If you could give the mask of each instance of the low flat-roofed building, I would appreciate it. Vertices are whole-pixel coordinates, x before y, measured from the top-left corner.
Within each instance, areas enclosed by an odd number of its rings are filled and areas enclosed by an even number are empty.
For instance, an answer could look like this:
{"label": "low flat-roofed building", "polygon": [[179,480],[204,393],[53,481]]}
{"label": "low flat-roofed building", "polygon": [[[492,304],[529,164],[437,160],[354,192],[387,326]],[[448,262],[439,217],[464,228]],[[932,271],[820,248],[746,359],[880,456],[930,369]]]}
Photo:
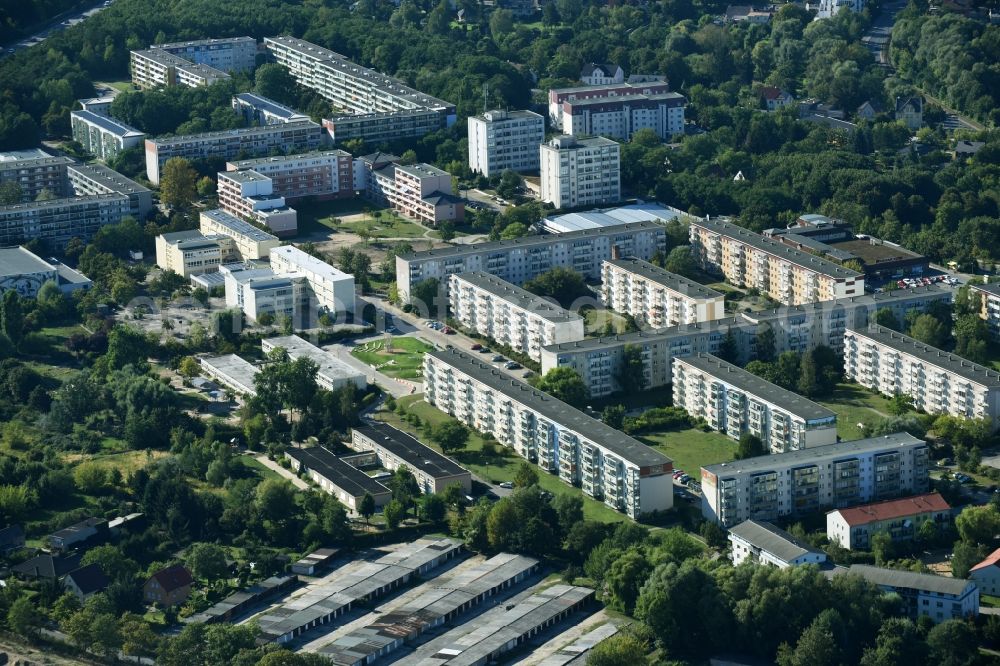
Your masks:
{"label": "low flat-roofed building", "polygon": [[332,391],[347,385],[353,385],[359,390],[364,390],[368,384],[366,376],[332,354],[318,347],[295,335],[268,338],[261,340],[262,348],[265,354],[278,347],[284,348],[292,360],[302,357],[307,357],[314,361],[318,367],[317,382],[321,388]]}
{"label": "low flat-roofed building", "polygon": [[362,471],[345,462],[329,450],[321,446],[305,448],[291,447],[284,454],[291,462],[292,468],[297,472],[305,470],[313,481],[317,483],[324,491],[332,495],[354,514],[358,513],[362,499],[367,493],[374,499],[376,508],[381,508],[392,499],[392,493],[388,488]]}
{"label": "low flat-roofed building", "polygon": [[303,120],[310,120],[309,116],[268,98],[252,93],[239,93],[232,98],[232,105],[236,113],[244,117],[248,124],[265,125],[280,124]]}
{"label": "low flat-roofed building", "polygon": [[730,557],[735,567],[748,560],[755,563],[768,564],[781,568],[785,568],[807,564],[823,564],[828,560],[825,553],[803,542],[787,532],[766,521],[747,520],[729,529],[729,539],[731,550]]}
{"label": "low flat-roofed building", "polygon": [[318,307],[335,314],[353,313],[355,309],[355,281],[353,275],[346,273],[292,245],[273,248],[270,253],[270,267],[276,274],[293,273],[303,275],[308,282],[311,294],[314,298]]}
{"label": "low flat-roofed building", "polygon": [[542,347],[546,345],[582,340],[585,336],[583,317],[565,309],[555,303],[482,271],[474,271],[450,276],[448,288],[449,306],[453,317],[464,327],[539,361]]}
{"label": "low flat-roofed building", "polygon": [[388,470],[393,471],[404,465],[413,473],[423,493],[442,493],[451,485],[459,485],[463,491],[463,495],[471,494],[471,473],[446,456],[419,441],[409,434],[387,424],[370,422],[364,425],[352,427],[352,438],[348,444],[354,451],[375,451],[381,465]]}
{"label": "low flat-roofed building", "polygon": [[96,541],[108,534],[108,521],[101,518],[91,517],[59,530],[47,536],[46,540],[50,548],[56,552],[63,552],[73,547],[86,543]]}
{"label": "low flat-roofed building", "polygon": [[162,269],[172,271],[183,277],[217,271],[221,265],[237,260],[233,240],[220,234],[206,235],[197,230],[189,230],[158,235],[156,239],[156,263]]}
{"label": "low flat-roofed building", "polygon": [[[102,226],[120,223],[124,218],[130,215],[131,205],[128,196],[115,193],[61,198],[0,206],[0,246],[12,246],[35,239],[47,241],[50,247],[62,249],[73,238],[77,238],[87,244]],[[65,180],[65,167],[61,177]]]}
{"label": "low flat-roofed building", "polygon": [[614,258],[603,262],[601,297],[607,307],[621,313],[629,314],[655,328],[720,319],[726,316],[724,294],[638,258]]}
{"label": "low flat-roofed building", "polygon": [[208,210],[199,214],[200,231],[207,236],[216,235],[225,235],[233,240],[235,251],[241,261],[257,260],[267,258],[272,250],[280,246],[281,241],[275,236],[221,209]]}
{"label": "low flat-roofed building", "polygon": [[951,507],[938,492],[925,494],[833,510],[827,514],[827,536],[830,541],[850,550],[863,550],[871,547],[874,534],[885,533],[895,542],[910,540],[916,537],[923,523],[929,521],[939,525],[951,519]]}
{"label": "low flat-roofed building", "polygon": [[693,216],[681,210],[656,203],[637,203],[618,207],[554,215],[543,218],[536,226],[540,226],[540,231],[551,234],[583,231],[635,222],[668,222],[685,220]]}
{"label": "low flat-roofed building", "polygon": [[259,368],[233,353],[219,356],[204,356],[198,357],[199,364],[205,374],[231,390],[238,396],[254,397],[255,393],[255,377],[259,372]]}
{"label": "low flat-roofed building", "polygon": [[152,210],[153,204],[151,190],[105,165],[94,162],[94,164],[75,164],[67,166],[67,175],[70,186],[76,196],[108,194],[113,193],[127,196],[130,203],[130,213],[141,224]]}
{"label": "low flat-roofed building", "polygon": [[145,138],[145,133],[128,126],[107,116],[84,110],[71,111],[71,127],[74,140],[80,143],[86,151],[100,159],[106,161],[115,157],[123,151],[141,144]]}
{"label": "low flat-roofed building", "polygon": [[684,358],[675,357],[673,361],[673,404],[683,408],[694,418],[704,419],[711,427],[737,440],[747,431],[759,438],[772,454],[832,444],[838,442],[836,412],[765,380],[739,367],[710,354],[699,353]]}
{"label": "low flat-roofed building", "polygon": [[914,620],[925,615],[937,623],[948,620],[974,618],[979,615],[980,591],[974,582],[955,578],[896,569],[892,569],[860,564],[855,564],[845,571],[850,574],[858,575],[886,592],[897,593],[902,599],[902,611]]}
{"label": "low flat-roofed building", "polygon": [[336,548],[321,548],[302,557],[290,566],[290,570],[293,574],[313,576],[320,569],[328,567],[340,550]]}
{"label": "low flat-roofed building", "polygon": [[42,259],[24,247],[0,248],[0,293],[14,289],[21,297],[34,298],[45,283],[50,281],[55,282],[63,293],[70,293],[75,290],[89,288],[92,283],[86,276],[60,263],[51,263]]}

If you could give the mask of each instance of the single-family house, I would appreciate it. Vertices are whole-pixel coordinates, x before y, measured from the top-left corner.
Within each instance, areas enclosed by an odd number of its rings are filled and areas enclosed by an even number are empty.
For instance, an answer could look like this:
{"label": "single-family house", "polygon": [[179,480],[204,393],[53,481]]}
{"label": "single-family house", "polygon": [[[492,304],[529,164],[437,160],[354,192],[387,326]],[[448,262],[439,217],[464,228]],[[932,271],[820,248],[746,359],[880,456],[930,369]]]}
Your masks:
{"label": "single-family house", "polygon": [[760,95],[765,104],[768,111],[772,111],[780,109],[794,102],[794,96],[785,91],[773,86],[762,86],[760,90]]}
{"label": "single-family house", "polygon": [[896,97],[895,119],[904,123],[910,130],[915,131],[919,129],[923,126],[923,120],[922,116],[924,101],[922,96],[917,95],[909,97]]}
{"label": "single-family house", "polygon": [[190,594],[193,582],[193,578],[189,570],[181,564],[175,564],[160,570],[152,575],[143,586],[143,596],[145,601],[150,604],[156,604],[162,607],[169,607],[183,603]]}
{"label": "single-family house", "polygon": [[63,585],[67,591],[71,592],[82,602],[108,587],[110,581],[98,564],[93,563],[67,573],[63,581]]}
{"label": "single-family house", "polygon": [[6,555],[25,546],[25,534],[22,526],[14,524],[0,530],[0,554]]}

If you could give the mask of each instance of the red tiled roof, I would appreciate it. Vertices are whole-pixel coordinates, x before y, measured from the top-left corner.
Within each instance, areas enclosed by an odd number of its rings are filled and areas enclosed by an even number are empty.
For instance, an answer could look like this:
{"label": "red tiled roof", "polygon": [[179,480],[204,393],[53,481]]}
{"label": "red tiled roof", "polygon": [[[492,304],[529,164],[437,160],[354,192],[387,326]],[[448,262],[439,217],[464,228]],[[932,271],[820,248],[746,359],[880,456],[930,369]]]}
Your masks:
{"label": "red tiled roof", "polygon": [[982,561],[971,568],[970,571],[973,571],[995,565],[1000,563],[1000,548],[997,549]]}
{"label": "red tiled roof", "polygon": [[769,100],[776,99],[782,95],[782,91],[776,87],[770,86],[765,86],[761,88],[761,93],[764,98]]}
{"label": "red tiled roof", "polygon": [[842,509],[838,510],[848,525],[855,526],[930,512],[947,511],[951,508],[938,492],[909,497]]}
{"label": "red tiled roof", "polygon": [[193,579],[190,572],[183,565],[173,565],[155,573],[150,577],[156,580],[164,591],[170,592],[183,587],[192,583]]}

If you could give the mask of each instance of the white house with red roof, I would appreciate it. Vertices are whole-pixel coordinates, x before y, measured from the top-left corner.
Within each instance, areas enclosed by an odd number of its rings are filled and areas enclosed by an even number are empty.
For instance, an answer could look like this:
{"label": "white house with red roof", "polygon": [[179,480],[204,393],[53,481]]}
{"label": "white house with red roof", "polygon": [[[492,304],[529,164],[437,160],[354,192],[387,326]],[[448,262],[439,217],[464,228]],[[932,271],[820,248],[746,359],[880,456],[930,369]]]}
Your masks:
{"label": "white house with red roof", "polygon": [[951,508],[938,492],[919,495],[834,510],[827,514],[827,535],[830,541],[850,550],[869,548],[872,536],[880,532],[888,533],[893,542],[908,540],[915,536],[924,522],[929,521],[940,523],[947,521],[951,514]]}
{"label": "white house with red roof", "polygon": [[982,593],[995,596],[1000,595],[1000,549],[997,549],[983,560],[971,568],[968,578],[976,583]]}
{"label": "white house with red roof", "polygon": [[764,101],[768,111],[772,111],[780,109],[794,102],[794,98],[790,93],[773,86],[762,86],[760,89],[760,96]]}

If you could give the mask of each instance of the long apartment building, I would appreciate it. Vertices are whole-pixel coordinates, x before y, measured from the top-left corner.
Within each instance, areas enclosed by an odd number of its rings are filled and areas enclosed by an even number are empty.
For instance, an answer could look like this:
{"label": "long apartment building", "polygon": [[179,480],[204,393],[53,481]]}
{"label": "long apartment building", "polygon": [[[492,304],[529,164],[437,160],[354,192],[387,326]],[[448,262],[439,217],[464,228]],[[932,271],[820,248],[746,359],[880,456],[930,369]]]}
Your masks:
{"label": "long apartment building", "polygon": [[725,303],[723,294],[643,260],[634,258],[620,259],[615,258],[603,262],[601,295],[603,303],[610,309],[630,315],[654,328],[708,321],[725,317]]}
{"label": "long apartment building", "polygon": [[61,196],[67,193],[66,170],[68,165],[74,164],[74,160],[64,156],[53,156],[39,149],[0,152],[0,184],[15,183],[21,188],[22,200],[26,202],[33,201],[45,190]]}
{"label": "long apartment building", "polygon": [[77,196],[112,194],[119,194],[128,197],[130,206],[130,214],[138,221],[142,222],[153,209],[152,191],[103,164],[93,164],[77,164],[67,165],[66,172],[70,187]]}
{"label": "long apartment building", "polygon": [[297,234],[297,211],[287,206],[284,197],[274,193],[272,179],[251,170],[219,172],[217,176],[217,195],[220,207],[225,211],[240,218],[249,219],[267,228],[279,237],[289,237]]}
{"label": "long apartment building", "polygon": [[929,452],[925,442],[905,432],[705,466],[701,471],[703,517],[727,528],[749,519],[773,521],[780,518],[800,516],[826,509],[852,506],[871,501],[927,492],[929,485]]}
{"label": "long apartment building", "polygon": [[517,172],[536,171],[540,168],[539,147],[545,140],[545,119],[540,115],[528,110],[491,110],[480,115],[468,117],[468,144],[470,169],[487,177],[499,175],[507,169]]}
{"label": "long apartment building", "polygon": [[317,150],[324,142],[322,127],[310,121],[299,121],[278,125],[245,128],[145,140],[147,178],[154,184],[159,184],[160,172],[165,162],[172,157],[183,157],[190,160],[214,157],[226,160],[231,160],[241,155],[262,156],[274,151],[287,153]]}
{"label": "long apartment building", "polygon": [[430,278],[445,281],[449,275],[472,271],[482,271],[496,276],[515,285],[519,285],[555,267],[571,268],[590,280],[600,280],[603,261],[612,258],[614,251],[620,256],[633,256],[648,260],[666,249],[666,231],[663,226],[651,221],[606,226],[561,234],[528,236],[516,239],[449,247],[396,256],[396,275],[400,296],[406,301],[413,285]]}
{"label": "long apartment building", "polygon": [[44,240],[54,247],[64,247],[70,239],[77,238],[88,243],[101,227],[119,223],[132,212],[128,196],[117,193],[54,199],[0,206],[0,246],[15,245],[35,239]]}
{"label": "long apartment building", "polygon": [[710,354],[700,353],[673,360],[673,404],[683,408],[693,417],[703,419],[713,428],[737,440],[746,432],[758,436],[772,454],[837,443],[836,415],[833,411]]}
{"label": "long apartment building", "polygon": [[454,105],[411,88],[397,79],[362,66],[333,51],[302,40],[290,37],[270,37],[263,42],[278,63],[288,68],[297,82],[331,101],[334,107],[343,112],[324,124],[335,142],[356,138],[369,142],[418,137],[435,130],[451,126],[457,118]]}
{"label": "long apartment building", "polygon": [[540,184],[541,200],[552,204],[557,208],[565,208],[611,204],[621,200],[620,155],[620,144],[603,137],[578,138],[564,135],[554,138],[548,143],[540,146]]}
{"label": "long apartment building", "polygon": [[353,313],[355,309],[355,282],[354,277],[307,253],[292,245],[271,248],[270,255],[271,270],[278,274],[296,274],[304,276],[319,308],[334,313]]}
{"label": "long apartment building", "polygon": [[250,125],[263,125],[282,124],[299,121],[310,120],[309,116],[263,96],[252,93],[239,93],[232,98],[232,104],[234,111]]}
{"label": "long apartment building", "polygon": [[133,84],[140,88],[146,89],[175,86],[199,87],[208,86],[230,78],[229,74],[208,65],[195,63],[156,47],[143,50],[134,50],[130,52],[130,67]]}
{"label": "long apartment building", "polygon": [[945,414],[962,418],[988,418],[995,429],[1000,421],[1000,373],[958,356],[923,343],[886,327],[872,325],[866,328],[851,328],[846,331],[844,358],[845,376],[870,389],[886,395],[905,394],[912,397],[916,409],[932,414]]}
{"label": "long apartment building", "polygon": [[562,308],[554,303],[482,271],[451,275],[448,291],[450,312],[455,319],[464,327],[539,361],[542,346],[584,339],[584,320],[580,315]]}
{"label": "long apartment building", "polygon": [[73,138],[87,151],[99,159],[106,161],[112,159],[125,150],[141,144],[145,138],[146,134],[109,117],[85,110],[71,111],[70,118]]}
{"label": "long apartment building", "polygon": [[888,535],[893,542],[911,540],[917,536],[923,523],[930,521],[938,527],[950,521],[952,517],[950,506],[938,492],[837,509],[827,513],[827,536],[829,541],[849,550],[871,548],[873,536],[880,533]]}
{"label": "long apartment building", "polygon": [[650,95],[628,95],[603,98],[566,100],[562,105],[562,132],[574,136],[602,136],[628,141],[639,129],[650,129],[663,140],[668,140],[677,135],[684,134],[686,98],[678,93],[670,92]]}
{"label": "long apartment building", "polygon": [[386,204],[406,216],[433,225],[446,221],[460,221],[464,219],[464,200],[453,194],[451,174],[434,166],[424,163],[409,165],[390,163],[369,173],[366,194],[377,202]]}
{"label": "long apartment building", "polygon": [[253,37],[243,36],[244,37],[219,38],[158,44],[152,47],[172,54],[193,63],[205,65],[224,72],[248,72],[256,66],[257,42]]}
{"label": "long apartment building", "polygon": [[657,451],[566,404],[458,350],[432,350],[424,356],[424,400],[478,431],[491,434],[501,443],[512,448],[522,457],[559,476],[566,483],[580,486],[584,492],[633,518],[652,512],[670,509],[673,504],[672,461]]}
{"label": "long apartment building", "polygon": [[369,422],[364,425],[352,427],[352,438],[347,444],[351,449],[361,452],[370,451],[376,454],[380,465],[387,470],[394,471],[405,465],[413,474],[422,493],[443,493],[449,486],[458,485],[462,490],[464,495],[471,493],[471,473],[446,456],[420,442],[409,434],[387,424],[375,422]]}
{"label": "long apartment building", "polygon": [[354,197],[354,159],[349,153],[339,150],[326,150],[282,156],[266,157],[228,162],[226,166],[227,171],[252,171],[272,180],[272,194],[282,196],[289,204],[305,198],[321,200]]}
{"label": "long apartment building", "polygon": [[548,91],[548,109],[550,120],[555,128],[563,128],[563,121],[564,103],[580,100],[600,100],[639,95],[657,95],[670,93],[668,82],[664,79],[654,78],[650,80],[633,83],[619,83],[552,89]]}
{"label": "long apartment building", "polygon": [[960,620],[978,617],[980,609],[980,592],[975,582],[962,579],[897,569],[891,569],[860,564],[852,564],[846,573],[859,576],[878,587],[881,591],[898,595],[901,599],[903,611],[914,620],[926,615],[936,623],[954,619]]}
{"label": "long apartment building", "polygon": [[199,213],[199,227],[202,234],[209,235],[224,235],[232,240],[234,252],[238,261],[253,261],[268,258],[272,250],[278,248],[281,242],[277,237],[221,209],[214,209]]}
{"label": "long apartment building", "polygon": [[1000,338],[1000,283],[988,283],[986,284],[969,286],[973,294],[979,295],[980,301],[980,310],[979,315],[987,324],[994,338]]}
{"label": "long apartment building", "polygon": [[923,312],[934,302],[950,302],[953,293],[951,289],[934,285],[875,294],[866,294],[824,302],[751,313],[740,313],[732,317],[711,321],[547,346],[541,352],[542,371],[546,372],[556,367],[570,367],[582,376],[593,397],[600,397],[622,389],[616,379],[622,366],[626,347],[635,346],[641,350],[645,368],[646,389],[671,384],[673,359],[700,353],[718,354],[720,346],[731,331],[738,347],[740,364],[757,357],[756,338],[767,330],[774,334],[774,353],[789,351],[803,353],[823,344],[842,354],[847,327],[866,327],[880,309],[890,310],[898,321],[904,321],[908,311]]}
{"label": "long apartment building", "polygon": [[703,270],[722,275],[734,285],[755,289],[777,301],[790,306],[865,294],[864,275],[806,252],[765,237],[726,221],[708,219],[693,221],[690,226],[691,255]]}

